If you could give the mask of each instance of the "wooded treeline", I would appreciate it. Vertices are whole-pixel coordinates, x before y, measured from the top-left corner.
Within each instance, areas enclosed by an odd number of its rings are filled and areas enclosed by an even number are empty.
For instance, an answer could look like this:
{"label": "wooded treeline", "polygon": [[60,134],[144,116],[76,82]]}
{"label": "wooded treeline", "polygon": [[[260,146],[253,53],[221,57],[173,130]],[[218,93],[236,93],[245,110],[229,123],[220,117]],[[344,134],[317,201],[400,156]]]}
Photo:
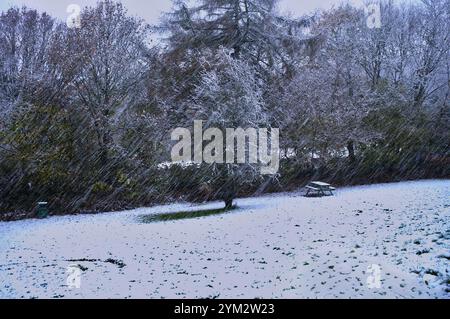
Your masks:
{"label": "wooded treeline", "polygon": [[170,132],[177,127],[191,127],[193,119],[202,119],[211,127],[275,127],[281,130],[280,142],[284,153],[279,175],[270,177],[244,175],[232,182],[238,195],[290,189],[312,179],[323,179],[338,184],[364,183],[450,176],[450,109],[449,105],[450,81],[450,4],[448,0],[424,0],[420,3],[395,5],[391,0],[381,2],[381,28],[368,28],[365,10],[346,5],[314,15],[297,18],[279,15],[275,0],[201,0],[195,7],[176,0],[173,12],[166,13],[158,26],[149,26],[143,20],[130,16],[120,2],[105,0],[82,11],[80,28],[70,28],[47,14],[24,8],[12,8],[0,15],[0,210],[5,218],[19,218],[21,212],[30,213],[38,201],[47,200],[53,213],[68,213],[120,209],[160,203],[175,199],[206,200],[215,198],[220,190],[228,187],[222,176],[209,167],[161,167],[161,163],[170,162]]}

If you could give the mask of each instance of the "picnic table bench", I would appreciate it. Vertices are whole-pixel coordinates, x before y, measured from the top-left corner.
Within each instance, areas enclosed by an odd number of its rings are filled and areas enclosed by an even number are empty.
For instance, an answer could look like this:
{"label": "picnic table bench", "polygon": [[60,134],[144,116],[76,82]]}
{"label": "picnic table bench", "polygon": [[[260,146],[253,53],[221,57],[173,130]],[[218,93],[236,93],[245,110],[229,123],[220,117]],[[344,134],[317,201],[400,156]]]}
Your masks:
{"label": "picnic table bench", "polygon": [[333,187],[329,184],[322,182],[318,181],[314,181],[312,182],[311,182],[305,187],[307,190],[306,196],[308,196],[312,191],[315,192],[320,195],[325,196],[326,196],[328,192],[329,192],[331,196],[333,195],[333,191],[337,189]]}

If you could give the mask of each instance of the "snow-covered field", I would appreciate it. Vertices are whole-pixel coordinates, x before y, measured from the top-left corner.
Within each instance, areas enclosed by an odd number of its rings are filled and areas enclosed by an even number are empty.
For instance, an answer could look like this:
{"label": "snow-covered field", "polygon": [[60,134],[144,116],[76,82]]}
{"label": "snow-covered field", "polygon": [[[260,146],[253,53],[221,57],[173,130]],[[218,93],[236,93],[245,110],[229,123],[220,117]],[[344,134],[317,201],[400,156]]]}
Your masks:
{"label": "snow-covered field", "polygon": [[[6,223],[0,223],[0,298],[208,298],[273,298],[449,298],[450,281],[450,180],[444,181],[424,181],[345,188],[338,191],[335,197],[307,198],[295,193],[237,200],[240,209],[224,215],[151,224],[140,224],[139,216],[149,214],[199,208],[183,204],[96,215],[54,217],[44,220],[30,220]],[[69,288],[67,282],[67,267],[74,264],[81,268],[80,288]],[[381,272],[379,277],[367,268],[377,264]],[[367,281],[374,283],[380,278],[381,287],[369,289]],[[219,207],[219,202],[201,207]]]}

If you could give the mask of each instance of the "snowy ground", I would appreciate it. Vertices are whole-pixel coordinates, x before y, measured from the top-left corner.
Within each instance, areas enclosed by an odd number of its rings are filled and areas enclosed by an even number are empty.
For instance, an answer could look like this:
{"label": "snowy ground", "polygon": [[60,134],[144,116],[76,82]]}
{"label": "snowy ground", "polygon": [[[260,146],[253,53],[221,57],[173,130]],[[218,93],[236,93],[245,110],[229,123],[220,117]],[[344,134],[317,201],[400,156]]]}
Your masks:
{"label": "snowy ground", "polygon": [[[196,209],[188,205],[175,205],[99,215],[55,217],[44,220],[30,220],[6,223],[0,223],[0,298],[195,298],[199,297],[240,298],[406,298],[449,298],[450,218],[450,180],[444,181],[425,181],[346,188],[338,191],[335,197],[305,198],[296,193],[238,200],[241,209],[225,215],[153,224],[140,224],[138,216],[146,214]],[[67,267],[72,264],[80,265],[81,288],[72,290],[67,285]],[[374,264],[380,266],[381,288],[368,289],[367,279],[376,277],[367,268]],[[217,202],[206,207],[219,207]]]}

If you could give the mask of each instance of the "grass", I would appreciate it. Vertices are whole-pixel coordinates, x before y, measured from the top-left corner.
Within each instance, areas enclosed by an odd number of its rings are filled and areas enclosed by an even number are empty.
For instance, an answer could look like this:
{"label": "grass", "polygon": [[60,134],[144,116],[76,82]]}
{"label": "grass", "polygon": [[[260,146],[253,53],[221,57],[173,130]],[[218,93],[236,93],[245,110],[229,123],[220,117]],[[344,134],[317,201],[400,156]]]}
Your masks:
{"label": "grass", "polygon": [[144,223],[154,223],[159,222],[179,220],[186,219],[192,219],[202,217],[225,214],[238,208],[234,205],[233,208],[229,209],[224,208],[220,209],[202,210],[194,211],[190,211],[170,213],[156,214],[148,215],[140,217],[140,221]]}

